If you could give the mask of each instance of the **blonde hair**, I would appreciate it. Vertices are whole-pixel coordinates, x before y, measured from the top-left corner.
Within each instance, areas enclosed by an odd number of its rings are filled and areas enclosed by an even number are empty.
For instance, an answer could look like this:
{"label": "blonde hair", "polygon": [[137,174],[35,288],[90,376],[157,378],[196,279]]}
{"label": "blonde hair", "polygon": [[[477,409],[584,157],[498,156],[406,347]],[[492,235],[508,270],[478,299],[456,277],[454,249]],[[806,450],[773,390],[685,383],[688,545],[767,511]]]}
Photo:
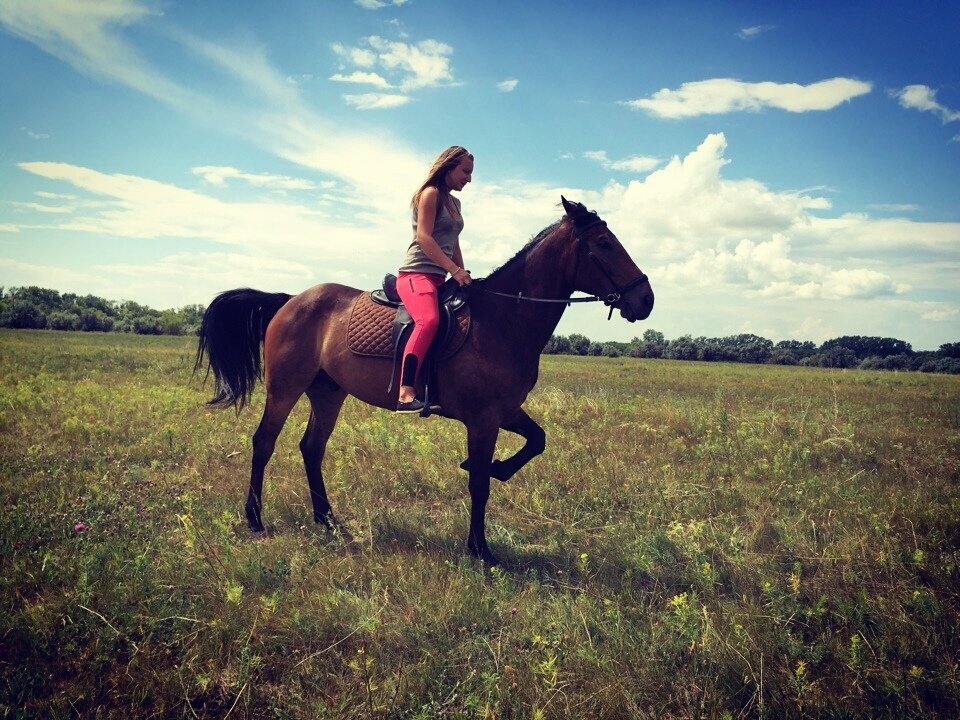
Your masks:
{"label": "blonde hair", "polygon": [[422,194],[428,187],[436,187],[440,194],[438,200],[438,211],[446,203],[449,196],[449,189],[444,181],[446,174],[458,166],[465,156],[473,160],[473,155],[461,146],[452,146],[440,153],[432,165],[425,180],[421,184],[413,196],[411,202],[412,208],[418,208],[419,201]]}

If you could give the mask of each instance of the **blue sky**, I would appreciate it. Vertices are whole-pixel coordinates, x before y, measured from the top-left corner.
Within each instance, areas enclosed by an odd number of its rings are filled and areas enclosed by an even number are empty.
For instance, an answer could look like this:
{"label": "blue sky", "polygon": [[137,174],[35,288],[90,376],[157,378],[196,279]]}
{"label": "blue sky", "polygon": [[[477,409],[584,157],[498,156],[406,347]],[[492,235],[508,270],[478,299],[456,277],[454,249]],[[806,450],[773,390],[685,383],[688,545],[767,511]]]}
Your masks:
{"label": "blue sky", "polygon": [[560,193],[599,211],[653,282],[658,304],[646,323],[606,322],[604,309],[588,305],[568,309],[558,332],[581,332],[596,340],[627,340],[652,327],[671,337],[753,332],[769,338],[817,340],[848,334],[891,336],[928,350],[960,338],[960,8],[954,3],[833,3],[611,2],[596,10],[581,2],[302,1],[2,0],[0,15],[0,286],[38,285],[165,308],[207,302],[220,290],[243,286],[296,293],[322,281],[371,288],[398,264],[409,239],[409,198],[435,154],[450,144],[463,144],[476,155],[474,181],[461,195],[467,226],[461,239],[467,264],[475,276],[487,274],[559,215]]}

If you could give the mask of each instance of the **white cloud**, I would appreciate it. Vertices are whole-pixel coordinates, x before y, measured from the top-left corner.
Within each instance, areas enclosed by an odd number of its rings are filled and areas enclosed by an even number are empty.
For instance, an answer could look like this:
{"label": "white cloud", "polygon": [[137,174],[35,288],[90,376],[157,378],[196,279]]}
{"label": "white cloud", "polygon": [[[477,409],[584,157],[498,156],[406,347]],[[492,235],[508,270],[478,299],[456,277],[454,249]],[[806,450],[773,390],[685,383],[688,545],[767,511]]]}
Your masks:
{"label": "white cloud", "polygon": [[664,270],[663,277],[678,283],[710,286],[720,284],[737,286],[760,297],[783,299],[867,299],[903,293],[909,290],[908,286],[896,283],[886,274],[864,268],[832,270],[824,264],[798,261],[792,257],[789,238],[780,234],[775,234],[769,241],[755,243],[744,239],[731,252],[721,244],[718,248],[698,250],[690,258],[668,265]]}
{"label": "white cloud", "polygon": [[454,80],[450,59],[454,48],[439,41],[428,39],[415,44],[387,40],[378,36],[370,36],[361,40],[362,47],[348,47],[338,43],[332,46],[333,51],[344,60],[364,69],[380,68],[383,73],[395,79],[385,79],[390,85],[398,87],[405,92],[428,87],[453,84]]}
{"label": "white cloud", "polygon": [[935,302],[925,302],[920,304],[920,314],[922,319],[937,322],[951,322],[960,319],[960,307],[954,304]]}
{"label": "white cloud", "polygon": [[836,327],[828,323],[824,317],[816,316],[805,316],[802,321],[790,334],[790,338],[797,338],[805,340],[810,340],[818,344],[842,334]]}
{"label": "white cloud", "polygon": [[313,79],[314,76],[311,74],[300,74],[295,76],[287,76],[286,80],[288,84],[294,85],[298,85],[303,82],[308,82]]}
{"label": "white cloud", "polygon": [[21,129],[26,135],[32,139],[37,140],[45,140],[50,138],[50,135],[46,133],[39,133],[32,130],[26,127],[21,127]]}
{"label": "white cloud", "polygon": [[311,285],[312,270],[304,264],[274,258],[267,254],[260,255],[214,252],[195,252],[162,256],[154,262],[139,265],[98,263],[83,271],[69,270],[53,265],[44,265],[0,257],[0,286],[31,286],[51,287],[63,292],[90,293],[113,300],[134,299],[159,309],[197,303],[206,304],[216,294],[226,289],[248,285],[255,278],[260,288],[269,291],[286,291]]}
{"label": "white cloud", "polygon": [[157,74],[140,56],[135,47],[121,38],[119,33],[122,29],[143,22],[159,12],[139,0],[111,0],[107,2],[77,2],[73,0],[50,0],[41,3],[34,0],[4,0],[0,5],[0,22],[12,33],[35,44],[46,52],[66,62],[84,74],[119,82],[151,96],[183,106],[200,101],[200,97],[167,78]]}
{"label": "white cloud", "polygon": [[497,89],[502,92],[511,92],[515,90],[518,85],[519,80],[515,79],[508,79],[497,83]]}
{"label": "white cloud", "polygon": [[318,244],[317,238],[337,236],[364,245],[356,230],[344,226],[311,206],[272,200],[252,202],[225,202],[201,193],[137,176],[104,173],[67,163],[34,162],[20,164],[19,168],[38,176],[67,183],[101,199],[97,202],[86,204],[62,221],[46,227],[62,230],[123,238],[155,239],[160,238],[185,238],[198,239],[245,248],[252,251],[270,248],[299,253],[322,253],[324,257],[333,256],[345,257],[356,251],[343,245]]}
{"label": "white cloud", "polygon": [[745,40],[750,40],[758,36],[763,33],[776,29],[775,25],[765,24],[767,25],[760,25],[743,28],[736,33],[738,37]]}
{"label": "white cloud", "polygon": [[361,8],[369,10],[377,10],[392,6],[395,7],[399,7],[405,5],[409,0],[354,0],[354,3]]}
{"label": "white cloud", "polygon": [[13,201],[11,205],[19,208],[31,210],[38,212],[50,214],[65,214],[73,211],[72,207],[64,206],[58,206],[46,205],[38,203]]}
{"label": "white cloud", "polygon": [[396,94],[366,93],[364,94],[347,94],[343,96],[344,100],[350,105],[355,107],[360,110],[366,110],[387,109],[401,106],[410,102],[409,96]]}
{"label": "white cloud", "polygon": [[606,152],[607,151],[588,151],[583,153],[583,157],[597,162],[606,169],[642,174],[651,171],[660,164],[660,160],[656,158],[645,156],[632,156],[619,160],[610,160]]}
{"label": "white cloud", "polygon": [[315,189],[319,186],[312,181],[287,176],[262,173],[246,173],[234,168],[226,166],[201,166],[192,168],[193,174],[201,177],[206,183],[218,186],[224,186],[227,180],[239,180],[254,186],[280,190],[310,190]]}
{"label": "white cloud", "polygon": [[898,91],[891,91],[891,95],[898,99],[901,106],[907,109],[913,109],[925,112],[930,112],[939,116],[944,124],[960,120],[960,111],[952,110],[936,101],[936,91],[925,85],[909,85]]}
{"label": "white cloud", "polygon": [[876,203],[866,206],[871,209],[886,212],[915,212],[920,210],[920,206],[915,204],[905,203]]}
{"label": "white cloud", "polygon": [[721,78],[685,83],[677,90],[661,89],[650,97],[624,102],[631,108],[641,110],[654,117],[674,119],[709,114],[718,114],[739,111],[758,111],[765,107],[777,108],[791,112],[803,112],[829,110],[853,98],[870,92],[872,84],[848,78],[838,77],[806,85],[793,83],[783,84],[772,82],[749,83],[729,78]]}
{"label": "white cloud", "polygon": [[390,84],[382,77],[376,73],[371,73],[359,71],[355,71],[348,75],[344,75],[339,73],[335,74],[329,78],[331,81],[360,84],[366,84],[385,89],[389,88]]}

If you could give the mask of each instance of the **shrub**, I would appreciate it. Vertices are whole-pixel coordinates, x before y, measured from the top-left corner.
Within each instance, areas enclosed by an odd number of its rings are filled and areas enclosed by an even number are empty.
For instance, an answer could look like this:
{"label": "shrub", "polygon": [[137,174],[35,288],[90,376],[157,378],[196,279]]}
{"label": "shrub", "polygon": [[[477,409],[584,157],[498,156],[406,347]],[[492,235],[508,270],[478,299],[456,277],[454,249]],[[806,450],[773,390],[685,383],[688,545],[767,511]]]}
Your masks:
{"label": "shrub", "polygon": [[0,312],[0,326],[13,328],[30,329],[41,329],[47,327],[47,318],[42,309],[30,301],[17,299],[12,299]]}
{"label": "shrub", "polygon": [[80,326],[80,317],[74,313],[61,311],[56,311],[47,318],[49,328],[57,330],[77,330]]}

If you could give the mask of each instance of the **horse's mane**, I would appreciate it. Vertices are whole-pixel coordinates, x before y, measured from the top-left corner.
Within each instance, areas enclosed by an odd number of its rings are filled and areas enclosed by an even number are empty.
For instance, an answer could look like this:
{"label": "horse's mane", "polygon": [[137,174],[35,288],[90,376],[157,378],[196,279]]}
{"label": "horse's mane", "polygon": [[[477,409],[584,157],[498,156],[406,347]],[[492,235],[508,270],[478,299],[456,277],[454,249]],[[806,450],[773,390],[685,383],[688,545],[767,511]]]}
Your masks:
{"label": "horse's mane", "polygon": [[524,245],[515,255],[500,266],[495,269],[480,281],[484,282],[492,280],[497,277],[505,274],[515,267],[524,263],[528,254],[542,241],[556,231],[564,221],[562,219],[546,227]]}

